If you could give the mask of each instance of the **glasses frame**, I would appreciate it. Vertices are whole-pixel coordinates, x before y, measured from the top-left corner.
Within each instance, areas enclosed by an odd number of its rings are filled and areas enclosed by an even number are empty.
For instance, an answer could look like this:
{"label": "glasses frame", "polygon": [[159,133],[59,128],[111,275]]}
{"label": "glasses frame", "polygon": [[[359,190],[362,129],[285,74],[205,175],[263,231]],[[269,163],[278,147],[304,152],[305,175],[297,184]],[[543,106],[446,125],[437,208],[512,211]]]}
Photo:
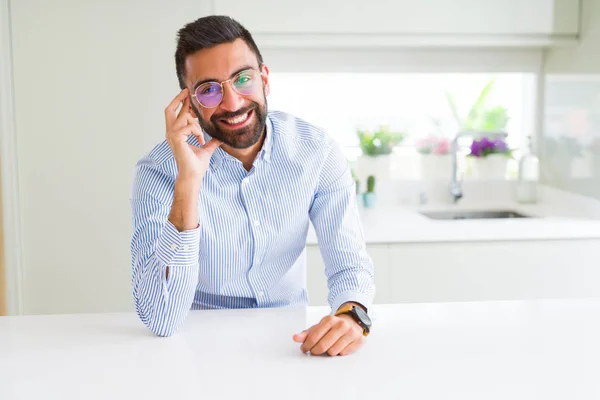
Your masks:
{"label": "glasses frame", "polygon": [[[261,78],[264,77],[264,73],[257,70],[253,68],[248,68],[250,69],[243,70],[238,73],[233,77],[229,79],[220,82],[214,81],[206,82],[196,88],[192,96],[200,106],[204,108],[209,109],[215,108],[219,106],[223,100],[224,94],[225,93],[224,88],[224,83],[230,83],[233,90],[241,96],[250,96],[250,94],[245,95],[239,92],[233,84],[232,81],[238,78],[242,74],[252,70],[255,78],[257,74],[261,76]],[[208,83],[214,84],[215,82],[221,86],[221,91],[222,95],[221,99],[215,106],[209,107],[202,104],[197,98],[196,94],[199,88]],[[252,89],[255,90],[255,88]]]}

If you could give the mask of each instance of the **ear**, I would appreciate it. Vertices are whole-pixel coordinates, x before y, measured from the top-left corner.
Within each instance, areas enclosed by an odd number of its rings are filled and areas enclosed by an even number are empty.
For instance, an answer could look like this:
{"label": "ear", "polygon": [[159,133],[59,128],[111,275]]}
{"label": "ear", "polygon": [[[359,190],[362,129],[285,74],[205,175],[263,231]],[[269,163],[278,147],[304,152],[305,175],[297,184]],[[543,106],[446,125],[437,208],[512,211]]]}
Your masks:
{"label": "ear", "polygon": [[263,63],[261,70],[262,77],[264,88],[265,95],[269,95],[270,93],[269,73],[269,68],[264,64]]}

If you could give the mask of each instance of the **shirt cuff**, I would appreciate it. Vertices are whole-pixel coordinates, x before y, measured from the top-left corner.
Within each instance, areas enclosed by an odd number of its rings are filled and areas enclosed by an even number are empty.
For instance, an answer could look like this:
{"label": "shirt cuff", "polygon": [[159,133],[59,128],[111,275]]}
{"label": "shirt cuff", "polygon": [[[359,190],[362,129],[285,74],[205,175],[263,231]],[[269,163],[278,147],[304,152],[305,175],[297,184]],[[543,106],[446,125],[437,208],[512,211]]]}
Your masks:
{"label": "shirt cuff", "polygon": [[334,300],[332,304],[331,315],[334,315],[343,303],[352,302],[358,303],[364,306],[368,310],[371,306],[371,301],[370,296],[364,294],[360,292],[354,291],[347,291],[338,295]]}
{"label": "shirt cuff", "polygon": [[162,231],[158,239],[156,253],[157,259],[166,266],[187,266],[197,264],[199,257],[200,235],[200,229],[199,225],[196,229],[179,232],[175,226],[168,220],[164,223]]}

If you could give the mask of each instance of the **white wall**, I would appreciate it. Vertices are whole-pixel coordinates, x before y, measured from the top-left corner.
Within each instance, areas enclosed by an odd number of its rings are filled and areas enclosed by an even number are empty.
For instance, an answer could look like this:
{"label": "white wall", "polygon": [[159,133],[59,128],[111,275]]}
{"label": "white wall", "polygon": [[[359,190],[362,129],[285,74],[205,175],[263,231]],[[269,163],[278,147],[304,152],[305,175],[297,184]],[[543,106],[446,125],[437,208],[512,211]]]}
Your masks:
{"label": "white wall", "polygon": [[561,189],[579,193],[600,199],[600,51],[600,0],[582,0],[581,27],[581,43],[575,47],[558,48],[549,50],[545,56],[545,78],[543,128],[543,140],[541,148],[542,175],[545,182]]}
{"label": "white wall", "polygon": [[174,54],[177,30],[187,23],[208,13],[207,1],[177,2],[133,1],[19,0],[11,3],[19,190],[22,237],[24,312],[28,314],[132,310],[129,244],[131,232],[130,191],[135,162],[164,137],[163,109],[179,91],[175,73]]}

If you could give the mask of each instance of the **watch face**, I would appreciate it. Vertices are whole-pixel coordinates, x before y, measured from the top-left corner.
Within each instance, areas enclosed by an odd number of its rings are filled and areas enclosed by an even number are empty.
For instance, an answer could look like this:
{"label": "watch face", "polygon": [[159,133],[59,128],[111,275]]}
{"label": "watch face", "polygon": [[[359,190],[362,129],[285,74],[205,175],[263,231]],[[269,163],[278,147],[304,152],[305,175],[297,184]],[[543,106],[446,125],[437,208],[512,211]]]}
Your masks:
{"label": "watch face", "polygon": [[362,308],[358,307],[354,307],[354,310],[356,314],[360,319],[366,326],[371,327],[372,323],[370,318],[368,315]]}

